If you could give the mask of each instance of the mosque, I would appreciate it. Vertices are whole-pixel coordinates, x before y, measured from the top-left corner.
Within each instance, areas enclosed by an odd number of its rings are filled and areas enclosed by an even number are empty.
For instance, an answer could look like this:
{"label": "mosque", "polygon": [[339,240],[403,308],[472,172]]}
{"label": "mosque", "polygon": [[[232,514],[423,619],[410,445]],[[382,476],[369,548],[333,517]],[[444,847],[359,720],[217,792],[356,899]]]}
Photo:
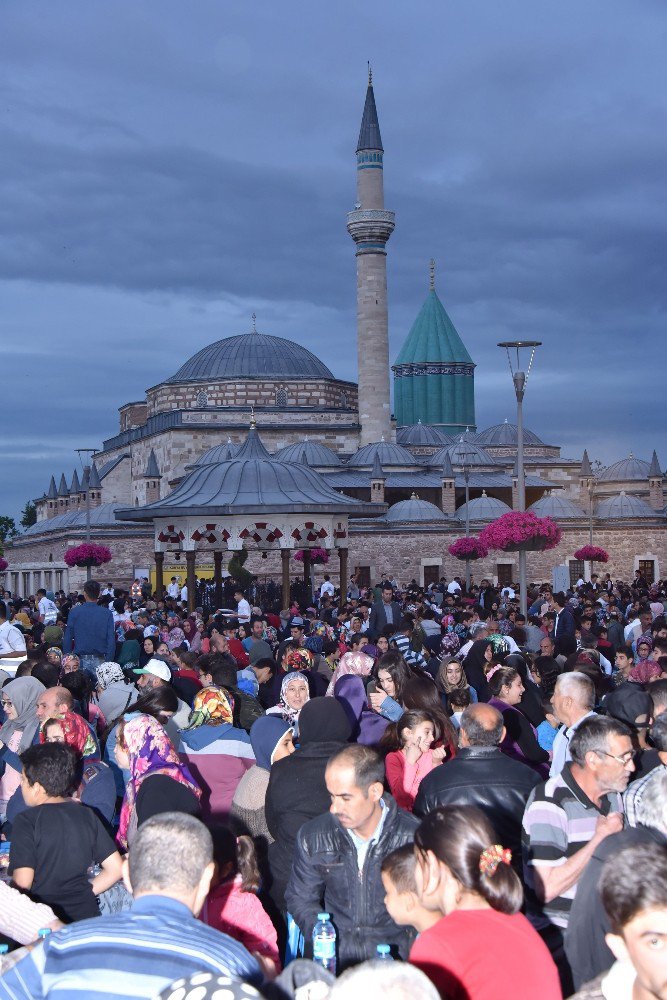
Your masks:
{"label": "mosque", "polygon": [[[291,558],[298,544],[339,550],[340,564],[330,566],[333,578],[356,569],[362,582],[374,582],[382,572],[426,583],[462,572],[462,564],[449,555],[448,546],[465,532],[466,519],[472,533],[518,504],[517,427],[506,421],[478,431],[475,418],[475,364],[437,292],[433,261],[427,296],[392,366],[389,357],[386,255],[396,216],[384,207],[384,154],[372,81],[369,77],[356,153],[357,200],[346,226],[356,248],[358,383],[338,379],[317,356],[301,344],[257,330],[255,316],[250,329],[202,348],[138,400],[120,405],[118,432],[103,442],[84,477],[53,474],[45,492],[36,499],[37,522],[6,548],[5,586],[15,594],[32,594],[39,586],[67,590],[81,585],[85,571],[66,567],[64,550],[86,539],[86,494],[92,540],[110,547],[114,559],[101,573],[118,584],[128,584],[137,575],[194,575],[219,575],[222,562],[235,548],[250,548],[247,567],[261,578],[287,579],[304,571]],[[649,460],[629,456],[594,472],[585,450],[582,458],[563,457],[559,446],[524,428],[526,507],[558,521],[564,533],[558,549],[528,554],[528,579],[550,579],[553,565],[568,565],[572,578],[591,569],[574,559],[574,552],[591,538],[611,553],[605,570],[628,580],[638,568],[649,579],[659,579],[667,563],[664,479],[655,450]],[[517,553],[491,554],[474,567],[477,579],[487,575],[502,584],[517,579]],[[390,371],[393,375],[393,416],[390,393]]]}

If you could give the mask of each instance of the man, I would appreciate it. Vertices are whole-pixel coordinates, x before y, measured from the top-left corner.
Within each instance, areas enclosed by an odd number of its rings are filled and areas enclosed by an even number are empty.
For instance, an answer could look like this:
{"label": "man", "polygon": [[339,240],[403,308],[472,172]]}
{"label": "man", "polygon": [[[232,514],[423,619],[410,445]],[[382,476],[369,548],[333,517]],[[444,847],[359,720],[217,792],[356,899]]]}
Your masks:
{"label": "man", "polygon": [[236,661],[238,669],[243,669],[248,666],[250,662],[248,653],[236,634],[239,627],[239,621],[235,619],[228,619],[223,621],[222,630],[223,637],[226,642],[226,648],[222,649],[222,645],[218,640],[211,646],[216,652],[229,653]]}
{"label": "man", "polygon": [[58,610],[55,602],[48,598],[45,589],[39,589],[36,594],[37,606],[39,617],[39,621],[45,625],[56,625]]}
{"label": "man", "polygon": [[167,588],[167,595],[174,600],[178,600],[180,593],[180,586],[177,577],[173,576]]}
{"label": "man", "polygon": [[75,605],[69,613],[63,641],[63,654],[74,652],[78,655],[81,669],[87,671],[96,681],[96,669],[101,663],[114,660],[116,641],[113,616],[109,609],[99,606],[100,585],[97,581],[91,580],[85,583],[83,589],[85,603]]}
{"label": "man", "polygon": [[454,577],[447,587],[447,593],[454,596],[461,593],[461,583],[460,578]]}
{"label": "man", "polygon": [[391,583],[387,582],[382,584],[380,601],[375,601],[372,605],[369,622],[369,633],[374,638],[378,637],[389,624],[395,631],[399,631],[402,621],[401,609],[398,602],[394,601],[394,591]]}
{"label": "man", "polygon": [[[663,713],[656,718],[649,731],[650,744],[657,759],[655,766],[641,777],[631,782],[624,794],[624,810],[626,827],[636,827],[640,821],[639,816],[642,800],[653,779],[657,780],[656,775],[667,775],[667,715]],[[638,693],[652,700],[638,688]]]}
{"label": "man", "polygon": [[560,675],[557,680],[552,698],[553,713],[561,726],[554,740],[550,773],[550,777],[555,777],[561,772],[566,762],[570,760],[570,742],[578,726],[588,717],[594,715],[595,693],[593,681],[586,675],[580,672],[574,671]]}
{"label": "man", "polygon": [[8,614],[7,607],[4,601],[0,601],[0,663],[4,660],[14,660],[18,662],[24,659],[26,654],[26,642],[23,634],[20,629],[13,625],[8,620]]}
{"label": "man", "polygon": [[260,985],[263,978],[258,962],[241,944],[196,919],[206,899],[214,872],[213,847],[210,833],[198,819],[181,813],[164,813],[146,820],[137,832],[123,866],[125,885],[135,898],[132,910],[76,922],[38,945],[0,979],[0,997],[9,1000],[71,1000],[71,996],[85,996],[90,1000],[136,1000],[152,998],[175,979],[198,972],[209,972]]}
{"label": "man", "polygon": [[611,967],[614,957],[605,939],[611,928],[602,903],[598,886],[603,865],[628,847],[643,844],[653,848],[654,857],[667,853],[667,767],[651,774],[651,781],[637,806],[636,818],[637,825],[605,838],[598,846],[581,876],[577,893],[571,909],[565,940],[565,948],[572,972],[575,989]]}
{"label": "man", "polygon": [[[164,687],[171,687],[171,671],[169,666],[162,658],[152,657],[144,666],[133,671],[138,677],[136,684],[141,694]],[[189,706],[179,698],[177,710],[172,717],[171,722],[177,729],[184,729],[188,724],[191,710]]]}
{"label": "man", "polygon": [[326,769],[325,780],[331,799],[330,812],[304,824],[298,833],[291,875],[285,897],[287,906],[308,942],[319,913],[323,908],[330,913],[338,934],[338,971],[376,955],[377,944],[384,943],[393,945],[405,959],[410,941],[405,929],[397,926],[386,911],[381,873],[382,860],[393,850],[412,841],[418,822],[414,817],[398,809],[393,799],[384,800],[384,768],[381,756],[371,747],[354,744],[344,748],[331,757]]}
{"label": "man", "polygon": [[276,656],[277,662],[281,664],[284,653],[286,647],[291,644],[299,648],[305,647],[305,623],[303,618],[299,616],[293,616],[289,621],[289,637],[284,638],[279,645]]}
{"label": "man", "polygon": [[256,663],[258,659],[272,658],[272,653],[271,646],[265,641],[264,636],[265,623],[263,619],[259,618],[254,618],[251,622],[251,632],[250,636],[252,643],[247,655],[251,666]]}
{"label": "man", "polygon": [[539,625],[539,619],[535,616],[529,615],[528,623],[523,626],[526,636],[526,648],[528,652],[543,655],[541,652],[541,643],[545,637]]}
{"label": "man", "polygon": [[139,578],[135,578],[131,586],[130,591],[130,596],[133,603],[139,602],[142,598],[141,585]]}
{"label": "man", "polygon": [[234,593],[234,597],[237,603],[237,618],[240,623],[245,624],[249,622],[251,617],[251,608],[241,588],[237,588]]}
{"label": "man", "polygon": [[538,774],[527,766],[510,758],[500,751],[499,745],[506,735],[502,715],[492,706],[482,703],[469,706],[463,711],[460,722],[459,749],[456,756],[443,767],[436,767],[422,779],[414,806],[415,815],[422,817],[440,806],[469,805],[479,807],[493,824],[500,843],[512,851],[512,863],[521,872],[521,833],[523,816],[529,795],[540,782]]}
{"label": "man", "polygon": [[329,574],[325,574],[323,583],[321,585],[319,593],[320,601],[326,596],[333,598],[335,593],[335,589],[333,584],[331,582]]}
{"label": "man", "polygon": [[580,877],[598,845],[604,838],[621,830],[623,825],[621,796],[634,769],[634,753],[630,729],[613,719],[595,716],[580,723],[570,742],[571,762],[565,764],[562,773],[540,785],[531,793],[523,819],[523,857],[527,915],[549,946],[561,974],[564,987],[570,987],[570,974],[563,950],[563,937]]}
{"label": "man", "polygon": [[617,960],[610,970],[586,985],[571,1000],[663,1000],[667,995],[667,951],[663,945],[667,936],[667,852],[648,845],[639,845],[627,848],[605,863],[600,884],[600,893],[611,928],[606,940]]}
{"label": "man", "polygon": [[627,681],[630,673],[634,667],[634,661],[627,649],[623,648],[616,651],[614,664],[616,672],[615,679],[617,686]]}
{"label": "man", "polygon": [[566,637],[575,638],[575,621],[571,612],[566,606],[567,601],[564,593],[559,593],[551,595],[551,610],[555,615],[555,619],[553,631],[553,638],[556,640]]}

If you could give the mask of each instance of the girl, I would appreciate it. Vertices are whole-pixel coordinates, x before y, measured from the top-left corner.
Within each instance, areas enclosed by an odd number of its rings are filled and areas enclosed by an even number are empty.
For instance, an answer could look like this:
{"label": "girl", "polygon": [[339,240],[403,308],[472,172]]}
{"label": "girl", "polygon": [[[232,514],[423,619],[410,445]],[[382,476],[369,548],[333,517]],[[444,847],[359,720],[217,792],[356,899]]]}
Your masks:
{"label": "girl", "polygon": [[435,738],[435,723],[428,713],[420,711],[411,711],[405,713],[396,725],[395,736],[400,748],[389,753],[385,760],[386,775],[390,790],[398,806],[411,812],[422,779],[442,761],[446,754],[445,748],[431,749]]}
{"label": "girl", "polygon": [[486,678],[492,696],[488,702],[499,711],[503,717],[506,733],[499,749],[505,754],[531,767],[545,780],[548,776],[549,762],[549,753],[539,745],[536,730],[519,707],[524,691],[524,686],[519,672],[514,667],[493,666],[487,671]]}
{"label": "girl", "polygon": [[257,895],[260,884],[260,876],[254,844],[251,836],[243,835],[236,837],[228,827],[216,826],[211,829],[213,844],[213,857],[216,868],[212,886],[202,912],[202,920],[210,926],[232,937],[243,945],[252,953],[259,953],[269,966],[267,971],[273,977],[281,970],[276,931]]}
{"label": "girl", "polygon": [[436,678],[436,685],[441,694],[441,698],[447,711],[452,712],[451,699],[451,694],[455,691],[467,690],[470,695],[470,701],[477,702],[478,698],[475,689],[468,684],[462,665],[457,659],[449,657],[442,660]]}
{"label": "girl", "polygon": [[405,686],[411,675],[410,671],[399,651],[391,650],[379,658],[373,670],[373,674],[376,690],[370,690],[369,699],[372,708],[391,721],[399,721],[404,709],[402,699]]}

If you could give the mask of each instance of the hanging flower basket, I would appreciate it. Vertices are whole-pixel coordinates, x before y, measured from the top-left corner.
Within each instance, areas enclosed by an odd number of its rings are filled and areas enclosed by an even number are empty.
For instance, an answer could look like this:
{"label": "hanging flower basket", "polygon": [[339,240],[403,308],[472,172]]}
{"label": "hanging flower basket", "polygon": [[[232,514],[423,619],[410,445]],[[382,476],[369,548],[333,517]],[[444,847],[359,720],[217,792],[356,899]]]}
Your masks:
{"label": "hanging flower basket", "polygon": [[4,572],[7,568],[8,566],[8,562],[2,557],[0,557],[0,572]]}
{"label": "hanging flower basket", "polygon": [[489,548],[508,552],[523,551],[541,551],[553,548],[558,544],[561,538],[561,529],[551,518],[541,518],[530,512],[511,511],[503,515],[483,529],[479,536],[480,541]]}
{"label": "hanging flower basket", "polygon": [[574,558],[581,561],[599,562],[604,563],[608,562],[609,558],[607,551],[600,547],[591,545],[586,545],[574,552]]}
{"label": "hanging flower basket", "polygon": [[451,545],[448,548],[449,553],[456,558],[465,561],[471,561],[486,557],[488,553],[488,549],[478,537],[469,536],[458,539]]}
{"label": "hanging flower basket", "polygon": [[[329,562],[329,554],[327,550],[322,548],[313,548],[306,550],[310,552],[311,561],[311,565],[323,565]],[[296,550],[294,554],[294,559],[299,562],[303,562],[304,558],[304,550]]]}
{"label": "hanging flower basket", "polygon": [[105,546],[89,543],[85,543],[78,546],[72,547],[65,552],[64,559],[68,566],[88,567],[99,566],[111,561],[112,557],[111,551]]}

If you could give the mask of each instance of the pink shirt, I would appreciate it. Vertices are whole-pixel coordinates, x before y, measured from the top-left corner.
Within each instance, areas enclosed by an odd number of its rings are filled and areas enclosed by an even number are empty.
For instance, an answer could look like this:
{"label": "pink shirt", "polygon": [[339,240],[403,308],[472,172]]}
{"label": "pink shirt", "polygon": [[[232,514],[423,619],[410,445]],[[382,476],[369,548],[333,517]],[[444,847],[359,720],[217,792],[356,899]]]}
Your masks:
{"label": "pink shirt", "polygon": [[56,917],[50,907],[44,904],[35,902],[28,896],[0,880],[0,933],[22,945],[26,945],[37,940],[39,930],[47,927],[55,921]]}
{"label": "pink shirt", "polygon": [[437,766],[438,762],[433,760],[433,749],[428,749],[415,764],[408,763],[403,750],[390,752],[385,759],[385,765],[388,783],[392,794],[399,807],[411,812],[422,779]]}

